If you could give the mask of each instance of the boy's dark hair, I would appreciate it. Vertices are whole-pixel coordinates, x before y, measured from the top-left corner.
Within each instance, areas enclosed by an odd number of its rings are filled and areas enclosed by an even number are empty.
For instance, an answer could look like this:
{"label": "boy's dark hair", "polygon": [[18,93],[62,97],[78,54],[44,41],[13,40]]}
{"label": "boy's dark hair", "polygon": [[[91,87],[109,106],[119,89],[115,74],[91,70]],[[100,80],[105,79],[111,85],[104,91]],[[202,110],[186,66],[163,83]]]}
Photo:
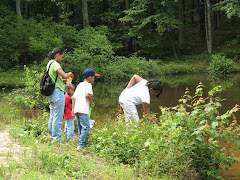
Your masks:
{"label": "boy's dark hair", "polygon": [[149,89],[151,88],[155,91],[159,91],[158,95],[157,96],[159,97],[161,93],[162,95],[162,89],[161,82],[158,80],[150,80],[146,83],[146,87],[147,85]]}
{"label": "boy's dark hair", "polygon": [[49,52],[48,56],[50,60],[53,59],[55,59],[55,55],[59,53],[60,55],[64,53],[64,50],[61,48],[57,47],[52,50],[54,51]]}
{"label": "boy's dark hair", "polygon": [[70,88],[75,86],[72,84],[66,84],[65,87],[65,89],[72,89]]}

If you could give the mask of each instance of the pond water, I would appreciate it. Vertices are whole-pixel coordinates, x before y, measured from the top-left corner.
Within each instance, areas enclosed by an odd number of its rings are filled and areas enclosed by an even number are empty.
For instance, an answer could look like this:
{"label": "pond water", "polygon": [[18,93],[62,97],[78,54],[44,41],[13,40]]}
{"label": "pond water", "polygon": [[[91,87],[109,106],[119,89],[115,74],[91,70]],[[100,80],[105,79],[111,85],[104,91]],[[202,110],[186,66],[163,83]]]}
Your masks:
{"label": "pond water", "polygon": [[[158,114],[158,117],[161,113],[159,108],[160,106],[167,107],[175,106],[178,104],[178,100],[183,96],[187,87],[190,91],[190,95],[194,95],[197,86],[201,81],[205,87],[204,92],[204,97],[207,97],[207,93],[216,86],[221,85],[223,89],[222,93],[218,93],[217,96],[225,100],[221,102],[222,106],[219,110],[221,115],[228,110],[240,103],[240,92],[239,94],[240,86],[240,74],[235,74],[227,75],[222,77],[210,76],[207,74],[203,73],[199,74],[172,76],[151,77],[151,79],[157,79],[162,81],[163,87],[163,91],[162,95],[158,98],[152,98],[150,106],[152,112]],[[98,121],[103,121],[108,120],[116,116],[116,112],[118,103],[118,98],[122,90],[127,86],[129,79],[126,79],[126,82],[118,83],[113,84],[104,82],[97,82],[93,87],[94,96],[92,97],[96,105],[93,110],[91,119]],[[138,108],[139,112],[139,117],[142,117],[143,108],[140,104]],[[240,111],[235,114],[240,124]]]}

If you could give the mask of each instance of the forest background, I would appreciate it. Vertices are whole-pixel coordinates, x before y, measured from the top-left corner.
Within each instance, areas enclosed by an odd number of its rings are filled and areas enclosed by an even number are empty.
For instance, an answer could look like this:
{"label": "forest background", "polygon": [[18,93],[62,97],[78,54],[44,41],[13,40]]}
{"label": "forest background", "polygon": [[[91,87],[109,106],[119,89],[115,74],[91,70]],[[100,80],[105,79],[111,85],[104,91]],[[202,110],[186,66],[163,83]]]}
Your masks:
{"label": "forest background", "polygon": [[[45,68],[46,58],[49,52],[55,47],[63,47],[67,53],[67,55],[62,65],[65,71],[71,71],[76,74],[78,74],[88,67],[92,67],[103,76],[100,80],[129,78],[134,72],[143,76],[161,74],[171,74],[206,70],[206,67],[200,68],[199,65],[205,64],[200,62],[207,62],[207,66],[214,58],[217,61],[222,58],[225,64],[227,57],[236,62],[239,58],[240,54],[239,46],[240,42],[239,28],[240,6],[238,0],[167,0],[63,0],[2,0],[0,10],[0,55],[0,72],[6,71],[13,67],[17,66],[21,68],[26,65],[41,71]],[[75,76],[76,83],[80,80],[80,76]],[[213,58],[212,54],[219,54],[220,56]],[[236,71],[236,69],[232,69],[228,72]],[[176,65],[177,62],[183,65]],[[192,65],[198,63],[195,67]]]}

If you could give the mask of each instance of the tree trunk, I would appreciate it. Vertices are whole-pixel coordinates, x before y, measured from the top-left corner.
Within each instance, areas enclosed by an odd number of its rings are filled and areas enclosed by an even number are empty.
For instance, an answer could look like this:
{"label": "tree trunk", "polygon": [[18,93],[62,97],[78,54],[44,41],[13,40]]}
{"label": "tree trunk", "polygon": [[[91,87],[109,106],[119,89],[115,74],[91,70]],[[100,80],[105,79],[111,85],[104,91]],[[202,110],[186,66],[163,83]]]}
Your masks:
{"label": "tree trunk", "polygon": [[[128,47],[128,52],[133,53],[134,49],[136,49],[134,46],[135,42],[134,44],[133,39],[131,36],[130,39],[129,39],[127,47]],[[130,0],[125,0],[125,4],[126,10],[129,10],[130,4]],[[129,30],[131,28],[131,24],[128,20],[127,25]]]}
{"label": "tree trunk", "polygon": [[195,8],[194,0],[190,0],[190,5],[189,5],[191,10],[190,13],[190,23],[193,24],[194,24],[194,11],[193,11]]}
{"label": "tree trunk", "polygon": [[167,35],[168,33],[169,42],[173,49],[174,57],[175,55],[176,60],[178,60],[178,58],[175,47],[173,40],[172,41],[171,31],[168,27],[167,29],[168,29]]}
{"label": "tree trunk", "polygon": [[[178,42],[178,50],[180,48],[183,43],[183,25],[181,25],[180,29],[179,27]],[[179,21],[183,23],[183,12],[184,14],[183,9],[183,1],[185,0],[179,0],[179,14],[178,15]]]}
{"label": "tree trunk", "polygon": [[27,1],[25,3],[25,11],[24,15],[25,13],[25,18],[28,19],[29,19],[29,5]]}
{"label": "tree trunk", "polygon": [[57,18],[57,22],[59,23],[62,22],[61,14],[62,12],[61,5],[61,1],[58,1],[57,6],[57,16],[56,14]]}
{"label": "tree trunk", "polygon": [[21,3],[21,0],[16,0],[16,13],[17,17],[22,17],[21,12],[21,5],[20,7]]}
{"label": "tree trunk", "polygon": [[83,28],[85,29],[89,27],[89,22],[88,13],[88,9],[87,0],[82,0],[82,8],[83,22]]}
{"label": "tree trunk", "polygon": [[214,30],[218,29],[218,28],[220,24],[220,13],[221,12],[217,11],[212,14],[214,15],[213,22],[213,29],[216,29]]}
{"label": "tree trunk", "polygon": [[197,7],[198,5],[197,9],[197,13],[199,17],[199,35],[200,39],[198,40],[203,41],[205,41],[205,7],[203,3],[201,2],[203,1],[197,1]]}
{"label": "tree trunk", "polygon": [[205,9],[205,21],[206,33],[206,37],[207,45],[208,53],[211,54],[212,52],[212,29],[211,25],[212,27],[211,22],[211,11],[210,0],[206,0]]}

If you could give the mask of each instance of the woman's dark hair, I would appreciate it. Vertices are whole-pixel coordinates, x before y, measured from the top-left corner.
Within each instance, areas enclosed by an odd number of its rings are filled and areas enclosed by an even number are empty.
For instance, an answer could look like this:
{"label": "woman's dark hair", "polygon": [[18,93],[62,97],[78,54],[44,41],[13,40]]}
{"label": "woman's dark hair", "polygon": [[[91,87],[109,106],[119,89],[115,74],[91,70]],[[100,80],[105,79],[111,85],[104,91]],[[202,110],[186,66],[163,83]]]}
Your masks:
{"label": "woman's dark hair", "polygon": [[49,52],[48,56],[50,60],[53,59],[55,59],[55,55],[59,53],[60,55],[64,53],[64,50],[61,48],[57,47],[52,50],[54,51]]}
{"label": "woman's dark hair", "polygon": [[158,95],[157,96],[157,97],[161,96],[159,95],[162,94],[162,89],[161,82],[157,80],[150,80],[146,83],[146,87],[147,85],[149,89],[151,88],[155,91],[159,91]]}

